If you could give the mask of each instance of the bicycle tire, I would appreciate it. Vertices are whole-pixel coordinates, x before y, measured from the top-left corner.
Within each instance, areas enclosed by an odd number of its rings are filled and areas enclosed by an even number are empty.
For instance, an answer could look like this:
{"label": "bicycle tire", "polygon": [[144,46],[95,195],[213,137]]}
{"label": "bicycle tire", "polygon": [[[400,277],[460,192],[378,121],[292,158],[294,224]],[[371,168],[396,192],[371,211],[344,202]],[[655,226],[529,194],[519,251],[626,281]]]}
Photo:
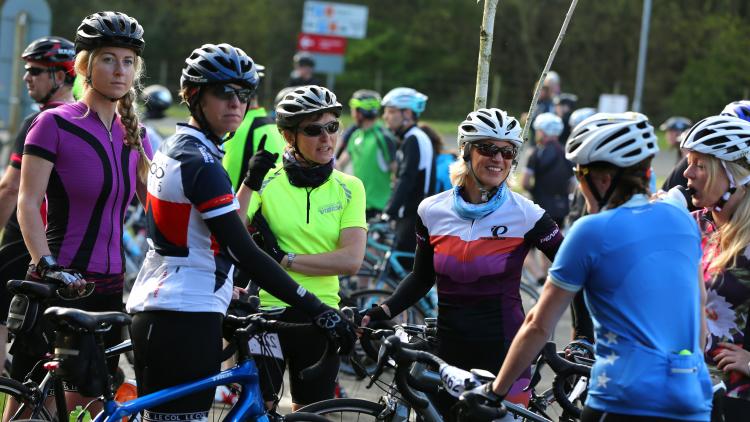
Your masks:
{"label": "bicycle tire", "polygon": [[[39,419],[45,421],[54,421],[57,419],[40,402],[36,404],[33,399],[31,390],[20,382],[9,378],[2,377],[0,380],[0,411],[3,415],[11,397],[19,403],[25,404],[33,409],[37,406],[42,406],[39,410]],[[22,416],[12,420],[14,421],[29,420],[28,417]]]}
{"label": "bicycle tire", "polygon": [[[330,399],[311,404],[299,409],[300,412],[304,412],[328,416],[328,420],[354,420],[358,421],[369,420],[378,420],[378,417],[385,411],[386,405],[361,399],[347,398],[341,398],[339,399]],[[333,419],[329,417],[336,414],[339,415]],[[362,416],[367,417],[362,420]],[[355,415],[354,419],[350,418]],[[371,416],[372,419],[366,418]]]}
{"label": "bicycle tire", "polygon": [[292,422],[330,422],[330,420],[324,416],[313,413],[305,412],[294,412],[289,414],[281,416],[281,421]]}

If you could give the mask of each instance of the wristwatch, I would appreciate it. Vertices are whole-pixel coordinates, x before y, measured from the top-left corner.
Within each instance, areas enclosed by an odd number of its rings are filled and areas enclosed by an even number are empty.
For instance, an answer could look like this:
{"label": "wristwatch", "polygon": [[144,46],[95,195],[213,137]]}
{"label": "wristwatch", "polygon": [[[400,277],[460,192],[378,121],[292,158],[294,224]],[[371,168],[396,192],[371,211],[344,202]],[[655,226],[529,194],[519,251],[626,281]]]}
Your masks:
{"label": "wristwatch", "polygon": [[292,265],[293,262],[296,257],[296,254],[291,252],[287,254],[287,262],[285,266],[286,269],[291,269]]}

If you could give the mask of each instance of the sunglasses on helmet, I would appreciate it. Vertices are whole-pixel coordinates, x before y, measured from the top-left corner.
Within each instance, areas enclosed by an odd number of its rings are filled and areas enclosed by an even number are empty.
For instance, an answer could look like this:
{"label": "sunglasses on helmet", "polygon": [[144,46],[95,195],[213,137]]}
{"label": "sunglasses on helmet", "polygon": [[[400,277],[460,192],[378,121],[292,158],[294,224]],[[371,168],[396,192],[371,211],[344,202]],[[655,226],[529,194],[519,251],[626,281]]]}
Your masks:
{"label": "sunglasses on helmet", "polygon": [[481,143],[473,145],[480,155],[491,158],[496,156],[499,152],[503,159],[510,160],[515,158],[517,153],[517,148],[513,147],[506,146],[500,147],[490,143]]}
{"label": "sunglasses on helmet", "polygon": [[211,90],[212,95],[221,100],[230,101],[235,95],[241,103],[247,103],[252,95],[254,90],[247,88],[234,88],[228,85],[215,85]]}
{"label": "sunglasses on helmet", "polygon": [[29,73],[32,76],[38,76],[48,70],[47,68],[35,67],[27,66],[29,67],[25,67],[25,71]]}
{"label": "sunglasses on helmet", "polygon": [[313,123],[299,128],[306,135],[312,137],[319,136],[324,129],[329,134],[334,134],[338,132],[340,125],[339,121],[331,121],[325,124],[321,124]]}

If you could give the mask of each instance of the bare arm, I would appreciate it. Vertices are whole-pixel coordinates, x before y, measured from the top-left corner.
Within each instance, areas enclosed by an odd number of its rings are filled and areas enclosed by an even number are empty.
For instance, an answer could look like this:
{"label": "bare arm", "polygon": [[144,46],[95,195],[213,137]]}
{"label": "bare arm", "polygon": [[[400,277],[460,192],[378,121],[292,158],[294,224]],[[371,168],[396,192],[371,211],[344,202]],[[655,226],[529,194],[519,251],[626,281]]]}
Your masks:
{"label": "bare arm", "polygon": [[[294,260],[292,265],[291,270],[299,273],[310,275],[336,275],[355,274],[360,268],[364,255],[366,240],[366,233],[365,229],[357,227],[350,227],[342,230],[340,236],[337,249],[333,251],[319,254],[301,255],[297,255]],[[284,257],[280,263],[282,267],[286,268],[288,257]]]}
{"label": "bare arm", "polygon": [[47,187],[48,182],[54,163],[33,155],[26,155],[23,160],[21,172],[19,196],[18,201],[18,219],[26,245],[32,258],[32,262],[38,262],[42,256],[51,254],[46,237],[45,228],[40,214],[40,210]]}
{"label": "bare arm", "polygon": [[575,293],[563,289],[556,286],[548,279],[544,286],[539,302],[530,310],[517,334],[513,340],[505,360],[492,386],[495,393],[503,395],[507,393],[512,385],[524,369],[528,367],[549,338],[557,323],[575,295]]}
{"label": "bare arm", "polygon": [[247,227],[248,221],[247,212],[252,195],[253,191],[247,186],[241,182],[239,190],[236,195],[240,207],[237,211],[240,217],[243,224]]}
{"label": "bare arm", "polygon": [[19,170],[12,166],[8,166],[0,182],[0,228],[5,227],[17,204],[21,174]]}

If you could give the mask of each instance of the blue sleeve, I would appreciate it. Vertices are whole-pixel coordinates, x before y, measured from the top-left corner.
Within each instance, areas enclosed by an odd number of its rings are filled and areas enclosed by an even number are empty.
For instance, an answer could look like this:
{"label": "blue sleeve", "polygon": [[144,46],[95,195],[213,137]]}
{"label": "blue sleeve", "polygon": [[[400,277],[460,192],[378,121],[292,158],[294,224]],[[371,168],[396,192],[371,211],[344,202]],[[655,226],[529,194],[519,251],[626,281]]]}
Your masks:
{"label": "blue sleeve", "polygon": [[558,250],[549,272],[550,279],[553,284],[567,291],[576,292],[582,289],[590,274],[595,260],[595,252],[601,248],[596,219],[587,216],[579,220],[572,226]]}

